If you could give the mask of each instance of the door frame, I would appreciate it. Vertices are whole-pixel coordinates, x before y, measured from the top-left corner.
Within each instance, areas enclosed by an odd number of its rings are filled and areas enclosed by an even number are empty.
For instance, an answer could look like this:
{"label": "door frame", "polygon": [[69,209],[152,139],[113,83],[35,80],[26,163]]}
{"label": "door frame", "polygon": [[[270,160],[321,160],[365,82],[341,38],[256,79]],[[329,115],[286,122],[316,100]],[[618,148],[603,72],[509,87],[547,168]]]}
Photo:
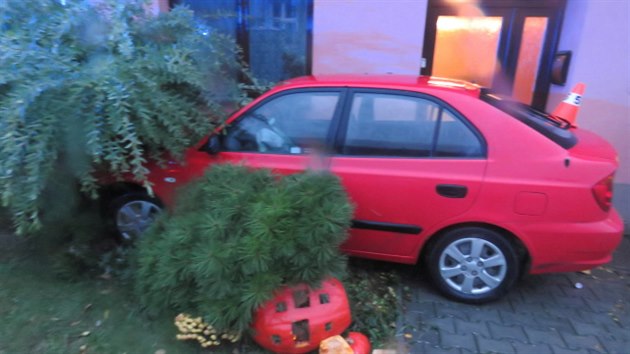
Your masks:
{"label": "door frame", "polygon": [[[566,0],[480,0],[480,6],[488,16],[499,16],[504,18],[504,25],[501,30],[497,52],[498,62],[507,81],[500,82],[495,80],[492,87],[499,93],[511,95],[514,81],[522,38],[524,18],[532,16],[548,17],[549,19],[541,52],[531,105],[532,107],[544,110],[547,102],[551,81],[551,72],[553,65],[554,55],[557,51],[566,3]],[[457,15],[457,8],[446,0],[429,0],[423,52],[423,56],[426,62],[426,66],[420,70],[423,75],[431,75],[432,73],[435,50],[435,42],[437,30],[436,23],[439,16]],[[457,5],[472,5],[478,2],[470,0],[457,3]]]}

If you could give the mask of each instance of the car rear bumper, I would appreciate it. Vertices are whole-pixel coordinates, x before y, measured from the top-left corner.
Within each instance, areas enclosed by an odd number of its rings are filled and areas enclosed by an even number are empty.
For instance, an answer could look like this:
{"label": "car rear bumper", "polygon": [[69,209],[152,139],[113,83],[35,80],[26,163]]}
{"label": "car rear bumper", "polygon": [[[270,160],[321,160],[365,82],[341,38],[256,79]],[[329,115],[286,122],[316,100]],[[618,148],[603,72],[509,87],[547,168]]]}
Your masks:
{"label": "car rear bumper", "polygon": [[623,229],[623,222],[616,210],[612,208],[608,218],[602,221],[587,223],[552,223],[521,225],[525,235],[529,235],[527,242],[530,253],[530,273],[535,274],[555,272],[568,272],[589,269],[611,262],[613,252],[619,245],[622,239]]}

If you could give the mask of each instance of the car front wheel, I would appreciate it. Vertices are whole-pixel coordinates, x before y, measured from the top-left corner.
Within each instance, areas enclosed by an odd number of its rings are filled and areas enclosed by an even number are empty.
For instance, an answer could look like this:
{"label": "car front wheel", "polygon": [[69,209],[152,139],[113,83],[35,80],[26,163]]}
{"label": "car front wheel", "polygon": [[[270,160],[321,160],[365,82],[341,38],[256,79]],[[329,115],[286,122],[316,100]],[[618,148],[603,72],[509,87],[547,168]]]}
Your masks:
{"label": "car front wheel", "polygon": [[431,278],[439,290],[445,295],[458,301],[469,303],[483,303],[497,299],[505,294],[518,278],[519,272],[519,266],[518,257],[511,243],[506,237],[499,233],[489,229],[478,227],[466,227],[452,230],[440,236],[429,251],[427,259]]}
{"label": "car front wheel", "polygon": [[153,198],[144,193],[130,193],[118,197],[113,200],[110,205],[111,218],[113,223],[114,228],[117,234],[123,241],[132,242],[140,238],[143,232],[151,225],[162,210],[162,204],[155,198]]}

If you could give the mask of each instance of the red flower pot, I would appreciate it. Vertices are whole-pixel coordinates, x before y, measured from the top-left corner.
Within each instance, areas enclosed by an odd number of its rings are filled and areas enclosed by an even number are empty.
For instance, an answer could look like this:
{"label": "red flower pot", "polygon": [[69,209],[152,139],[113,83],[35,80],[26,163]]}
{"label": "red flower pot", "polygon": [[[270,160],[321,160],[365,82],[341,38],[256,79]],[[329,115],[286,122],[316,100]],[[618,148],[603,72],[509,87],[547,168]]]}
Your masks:
{"label": "red flower pot", "polygon": [[321,288],[313,289],[303,284],[292,287],[282,288],[276,292],[274,298],[268,301],[255,312],[252,327],[254,331],[254,339],[260,346],[277,353],[305,353],[317,349],[321,341],[331,336],[341,334],[349,325],[351,321],[350,308],[344,287],[337,279],[329,278],[323,282]]}

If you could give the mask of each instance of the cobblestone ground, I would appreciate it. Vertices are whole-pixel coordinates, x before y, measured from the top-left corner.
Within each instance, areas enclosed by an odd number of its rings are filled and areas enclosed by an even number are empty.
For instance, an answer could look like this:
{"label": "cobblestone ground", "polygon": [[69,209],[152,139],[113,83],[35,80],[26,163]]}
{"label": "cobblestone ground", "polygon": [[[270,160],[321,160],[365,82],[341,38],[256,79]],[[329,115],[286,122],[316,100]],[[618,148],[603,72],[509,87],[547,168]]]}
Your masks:
{"label": "cobblestone ground", "polygon": [[426,274],[405,273],[403,285],[411,289],[411,295],[403,304],[403,316],[398,352],[419,353],[517,353],[529,354],[594,353],[630,353],[630,236],[626,235],[615,255],[614,261],[607,265],[587,272],[529,276],[524,277],[505,298],[497,302],[479,306],[461,304],[447,300],[436,293],[429,282]]}

